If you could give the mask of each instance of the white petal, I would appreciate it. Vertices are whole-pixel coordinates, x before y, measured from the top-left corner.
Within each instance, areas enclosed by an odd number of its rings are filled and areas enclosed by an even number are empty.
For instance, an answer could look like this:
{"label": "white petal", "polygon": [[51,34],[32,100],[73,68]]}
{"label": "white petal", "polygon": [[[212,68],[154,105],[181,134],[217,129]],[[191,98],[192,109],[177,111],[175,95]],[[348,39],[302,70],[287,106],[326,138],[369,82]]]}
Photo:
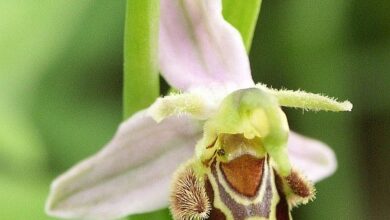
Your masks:
{"label": "white petal", "polygon": [[210,86],[217,84],[234,84],[239,87],[248,87],[254,84],[251,76],[249,62],[241,36],[237,30],[224,20],[221,9],[221,0],[161,0],[160,34],[159,37],[159,57],[160,67],[162,74],[171,85],[182,90],[205,85]]}
{"label": "white petal", "polygon": [[180,164],[190,158],[193,154],[196,141],[200,138],[201,134],[199,127],[192,121],[186,117],[171,117],[158,124],[152,119],[146,115],[146,111],[141,111],[122,124],[114,137],[100,152],[75,166],[54,181],[51,187],[51,192],[46,205],[47,212],[54,216],[66,218],[109,219],[114,219],[131,214],[146,212],[168,206],[168,194],[171,176]]}
{"label": "white petal", "polygon": [[288,143],[288,148],[289,156],[292,165],[296,167],[304,173],[310,181],[317,182],[329,176],[334,173],[337,167],[337,161],[334,153],[332,149],[325,144],[317,140],[305,137],[294,132],[290,132]]}

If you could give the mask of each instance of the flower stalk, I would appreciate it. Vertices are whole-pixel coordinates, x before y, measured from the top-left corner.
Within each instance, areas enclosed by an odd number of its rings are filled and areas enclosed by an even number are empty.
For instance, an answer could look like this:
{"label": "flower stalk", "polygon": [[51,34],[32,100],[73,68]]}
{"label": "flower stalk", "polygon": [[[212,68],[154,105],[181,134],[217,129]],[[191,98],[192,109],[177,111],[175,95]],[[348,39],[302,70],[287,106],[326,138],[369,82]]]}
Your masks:
{"label": "flower stalk", "polygon": [[126,11],[126,16],[124,42],[124,78],[123,87],[123,102],[124,120],[137,111],[150,105],[159,95],[158,47],[158,39],[160,6],[159,1],[151,0],[132,0],[127,2]]}

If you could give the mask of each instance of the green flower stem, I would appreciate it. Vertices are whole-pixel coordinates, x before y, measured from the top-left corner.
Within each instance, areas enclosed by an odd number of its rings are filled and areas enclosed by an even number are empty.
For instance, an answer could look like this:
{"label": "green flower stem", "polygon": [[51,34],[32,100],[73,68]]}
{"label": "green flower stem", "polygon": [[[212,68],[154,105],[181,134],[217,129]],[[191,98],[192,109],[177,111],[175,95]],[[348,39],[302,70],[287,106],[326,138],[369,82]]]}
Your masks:
{"label": "green flower stem", "polygon": [[225,19],[237,29],[239,30],[241,34],[246,48],[249,53],[252,42],[254,32],[257,21],[259,14],[262,0],[247,0],[243,1],[231,0],[223,0],[223,14]]}
{"label": "green flower stem", "polygon": [[132,115],[133,113],[150,105],[159,95],[158,51],[158,38],[159,16],[159,1],[151,0],[132,0],[127,2],[124,44],[124,80],[123,97],[124,117],[125,119]]}

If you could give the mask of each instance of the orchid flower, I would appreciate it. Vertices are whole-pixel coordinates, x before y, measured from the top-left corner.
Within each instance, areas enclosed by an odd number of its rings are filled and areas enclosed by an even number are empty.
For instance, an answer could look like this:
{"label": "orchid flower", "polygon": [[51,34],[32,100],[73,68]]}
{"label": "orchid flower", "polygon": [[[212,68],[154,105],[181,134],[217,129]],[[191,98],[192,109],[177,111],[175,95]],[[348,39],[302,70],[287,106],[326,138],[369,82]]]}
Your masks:
{"label": "orchid flower", "polygon": [[313,199],[315,190],[312,184],[332,174],[337,167],[334,152],[324,143],[304,137],[289,130],[287,119],[281,107],[301,108],[305,110],[350,111],[353,106],[348,101],[338,102],[334,99],[302,91],[278,90],[253,82],[247,54],[239,32],[225,21],[221,13],[221,0],[161,0],[159,47],[159,65],[161,73],[170,85],[180,91],[157,99],[149,108],[140,111],[122,123],[113,138],[100,152],[76,165],[53,182],[46,206],[47,212],[51,215],[64,218],[115,219],[132,214],[147,212],[166,207],[170,200],[172,216],[176,219],[245,219],[252,217],[267,219],[291,219],[290,210],[295,206]]}

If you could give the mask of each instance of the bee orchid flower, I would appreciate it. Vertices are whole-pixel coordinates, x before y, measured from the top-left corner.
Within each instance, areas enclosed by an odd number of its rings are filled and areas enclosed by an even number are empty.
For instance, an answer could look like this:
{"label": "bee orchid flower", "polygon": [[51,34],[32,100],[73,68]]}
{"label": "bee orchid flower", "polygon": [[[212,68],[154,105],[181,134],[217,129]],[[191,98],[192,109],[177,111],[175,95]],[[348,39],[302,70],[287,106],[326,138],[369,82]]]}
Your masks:
{"label": "bee orchid flower", "polygon": [[149,108],[138,112],[121,124],[111,141],[99,152],[76,165],[53,182],[45,210],[51,215],[64,218],[115,219],[132,214],[147,212],[170,206],[174,219],[245,219],[252,217],[267,219],[289,219],[291,208],[314,198],[314,189],[312,184],[332,174],[337,167],[334,152],[324,143],[297,134],[289,130],[287,119],[281,107],[301,108],[305,110],[350,111],[353,106],[348,101],[338,102],[334,99],[302,91],[277,90],[253,82],[248,58],[240,33],[222,17],[221,0],[161,0],[159,43],[159,65],[161,73],[170,85],[180,91],[157,99]]}

